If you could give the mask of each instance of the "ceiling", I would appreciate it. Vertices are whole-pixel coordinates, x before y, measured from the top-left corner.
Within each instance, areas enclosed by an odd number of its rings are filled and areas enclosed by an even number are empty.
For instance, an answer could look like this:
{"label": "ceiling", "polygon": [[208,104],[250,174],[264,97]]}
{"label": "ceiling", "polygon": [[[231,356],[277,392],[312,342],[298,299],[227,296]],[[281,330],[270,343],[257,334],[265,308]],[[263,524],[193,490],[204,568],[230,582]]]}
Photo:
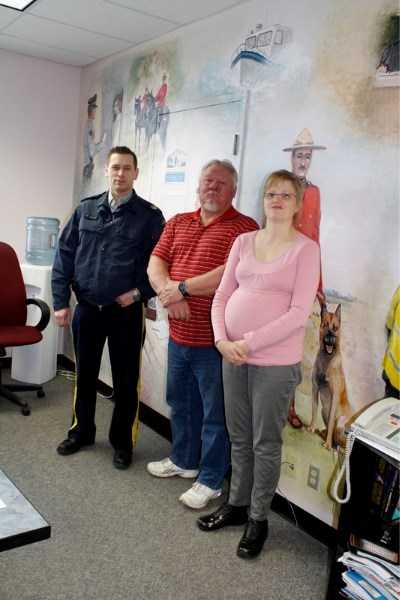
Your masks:
{"label": "ceiling", "polygon": [[72,66],[83,67],[187,25],[245,3],[251,0],[35,0],[24,12],[0,6],[0,49]]}

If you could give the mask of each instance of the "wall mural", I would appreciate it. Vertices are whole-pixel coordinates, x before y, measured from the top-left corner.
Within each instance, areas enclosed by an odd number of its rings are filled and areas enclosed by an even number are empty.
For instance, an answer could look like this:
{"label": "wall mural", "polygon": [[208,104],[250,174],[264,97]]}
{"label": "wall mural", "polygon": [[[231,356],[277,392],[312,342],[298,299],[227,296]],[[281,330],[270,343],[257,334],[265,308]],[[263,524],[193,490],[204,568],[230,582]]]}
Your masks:
{"label": "wall mural", "polygon": [[96,143],[95,138],[95,127],[94,123],[98,106],[96,103],[97,99],[97,94],[95,94],[90,98],[88,99],[87,108],[87,119],[85,125],[83,136],[83,167],[82,176],[84,184],[90,184],[92,178],[94,166],[94,159],[103,147],[107,136],[106,131]]}
{"label": "wall mural", "polygon": [[[201,29],[196,28],[173,41],[99,63],[84,80],[85,95],[82,99],[81,152],[76,178],[77,198],[104,190],[103,167],[108,150],[116,143],[130,146],[138,154],[140,173],[136,191],[165,210],[167,197],[171,211],[191,210],[195,202],[195,179],[204,157],[237,159],[242,181],[236,207],[257,219],[260,213],[261,191],[266,174],[277,168],[289,168],[303,180],[303,207],[297,227],[321,245],[322,275],[316,301],[306,329],[302,383],[298,386],[284,433],[283,463],[278,492],[331,526],[337,523],[337,508],[330,495],[331,482],[338,470],[345,442],[344,430],[364,405],[383,396],[382,361],[386,346],[385,323],[390,299],[398,284],[398,106],[399,94],[398,33],[399,11],[393,0],[357,0],[350,4],[342,0],[327,8],[308,0],[294,6],[287,0],[270,2],[269,13],[275,8],[280,21],[264,17],[264,2],[256,0],[230,12],[229,28],[223,27],[225,21],[216,17]],[[153,301],[144,354],[142,400],[163,415],[170,414],[164,399],[168,327],[162,307]],[[224,130],[233,113],[225,97],[247,93],[238,156],[215,156],[214,130]],[[197,130],[190,143],[180,135],[179,120],[192,102],[205,106],[221,103],[218,122],[205,111],[192,114]],[[288,470],[286,461],[297,466]]]}
{"label": "wall mural", "polygon": [[254,87],[258,84],[265,85],[265,82],[269,75],[274,76],[278,70],[286,69],[289,63],[288,58],[291,55],[287,48],[292,41],[292,31],[291,27],[277,24],[265,27],[262,23],[258,23],[255,28],[250,30],[244,41],[237,47],[232,55],[231,62],[231,69],[238,65],[240,72],[240,82],[242,86]]}

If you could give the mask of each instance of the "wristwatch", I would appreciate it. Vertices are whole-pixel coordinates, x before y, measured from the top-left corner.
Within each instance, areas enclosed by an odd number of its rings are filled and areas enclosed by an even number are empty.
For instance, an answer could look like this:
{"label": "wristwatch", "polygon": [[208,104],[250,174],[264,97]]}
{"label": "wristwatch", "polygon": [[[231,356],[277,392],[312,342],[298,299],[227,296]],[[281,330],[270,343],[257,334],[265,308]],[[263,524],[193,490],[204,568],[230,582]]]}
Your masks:
{"label": "wristwatch", "polygon": [[185,298],[190,297],[190,295],[187,289],[186,282],[184,281],[180,281],[182,282],[179,282],[178,288],[181,293]]}
{"label": "wristwatch", "polygon": [[132,291],[132,297],[134,302],[137,302],[141,300],[141,294],[138,288],[134,288]]}

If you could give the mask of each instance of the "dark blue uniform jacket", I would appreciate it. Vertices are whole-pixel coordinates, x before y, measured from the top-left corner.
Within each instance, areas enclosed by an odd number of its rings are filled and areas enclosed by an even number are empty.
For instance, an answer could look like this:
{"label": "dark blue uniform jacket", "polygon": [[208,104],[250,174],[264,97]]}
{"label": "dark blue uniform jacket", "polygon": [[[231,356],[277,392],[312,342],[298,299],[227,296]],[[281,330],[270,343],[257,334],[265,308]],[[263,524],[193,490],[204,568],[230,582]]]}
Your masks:
{"label": "dark blue uniform jacket", "polygon": [[145,299],[156,295],[149,283],[146,271],[150,255],[159,238],[165,223],[162,212],[154,205],[140,197],[134,192],[129,201],[119,206],[113,213],[108,205],[108,192],[82,200],[75,210],[60,237],[52,272],[52,286],[54,310],[68,307],[72,288],[78,298],[95,305],[111,305],[118,296],[137,287]]}

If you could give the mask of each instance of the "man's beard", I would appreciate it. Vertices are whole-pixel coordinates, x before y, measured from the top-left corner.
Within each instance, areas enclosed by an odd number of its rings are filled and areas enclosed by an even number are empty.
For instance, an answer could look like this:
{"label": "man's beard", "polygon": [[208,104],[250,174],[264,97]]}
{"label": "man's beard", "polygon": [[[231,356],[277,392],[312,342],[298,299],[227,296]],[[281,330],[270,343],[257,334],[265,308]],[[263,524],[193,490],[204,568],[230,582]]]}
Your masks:
{"label": "man's beard", "polygon": [[203,204],[203,208],[208,212],[216,212],[220,209],[219,208],[218,204],[212,201],[208,200],[206,200]]}

